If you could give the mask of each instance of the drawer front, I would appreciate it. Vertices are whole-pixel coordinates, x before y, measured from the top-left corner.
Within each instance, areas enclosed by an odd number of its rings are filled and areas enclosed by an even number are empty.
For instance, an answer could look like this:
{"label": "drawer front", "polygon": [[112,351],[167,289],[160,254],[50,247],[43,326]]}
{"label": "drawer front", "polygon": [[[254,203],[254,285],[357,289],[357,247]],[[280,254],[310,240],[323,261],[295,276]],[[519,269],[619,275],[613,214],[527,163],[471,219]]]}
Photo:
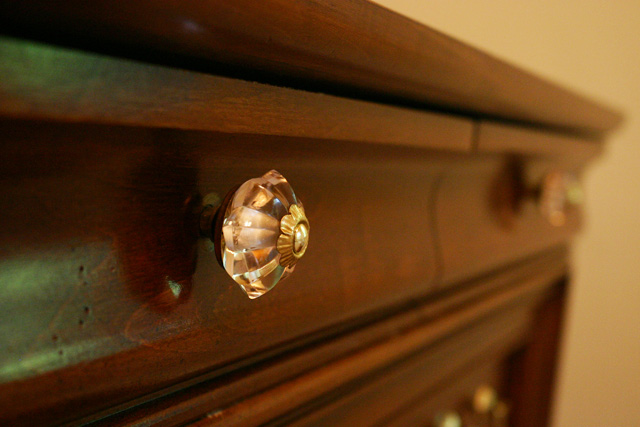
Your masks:
{"label": "drawer front", "polygon": [[[580,227],[581,216],[578,208],[568,208],[562,226],[553,225],[542,212],[536,195],[538,186],[547,173],[558,169],[576,172],[575,166],[569,167],[545,158],[524,158],[519,160],[507,155],[480,155],[472,159],[460,160],[452,163],[439,184],[435,204],[435,218],[442,258],[442,282],[447,284],[481,274],[556,246],[566,244]],[[514,194],[514,197],[505,197],[505,194]],[[514,181],[513,173],[518,176]],[[518,190],[515,186],[523,186]]]}
{"label": "drawer front", "polygon": [[[474,416],[468,408],[475,389],[487,382],[498,386],[498,377],[504,375],[502,363],[509,353],[522,343],[529,327],[530,313],[522,308],[492,316],[441,342],[382,372],[375,374],[337,392],[345,395],[296,420],[282,420],[282,424],[301,426],[324,426],[385,425],[389,423],[399,425],[429,425],[438,413],[455,410],[467,418]],[[421,422],[413,423],[399,422],[395,419],[403,419],[410,413],[413,419],[421,418]],[[451,388],[452,392],[443,393],[443,388]]]}
{"label": "drawer front", "polygon": [[581,214],[579,205],[567,206],[562,216],[561,224],[551,220],[541,207],[541,200],[545,187],[545,178],[552,174],[565,174],[570,177],[577,177],[586,163],[601,151],[601,146],[597,141],[490,122],[480,121],[477,126],[477,154],[472,158],[458,159],[450,163],[439,184],[435,204],[436,229],[442,256],[442,279],[445,284],[483,273],[557,245],[567,244],[580,227]]}
{"label": "drawer front", "polygon": [[[214,374],[248,360],[258,360],[301,343],[330,334],[338,323],[368,321],[382,309],[431,291],[436,269],[429,205],[440,166],[415,150],[347,144],[332,147],[312,140],[119,127],[2,121],[0,173],[0,254],[0,337],[4,349],[1,356],[0,413],[6,416],[76,417],[103,409],[207,372]],[[305,205],[312,229],[309,248],[292,276],[258,300],[249,300],[218,264],[206,241],[195,236],[188,220],[195,196],[215,192],[222,195],[232,186],[275,167],[287,176]]]}
{"label": "drawer front", "polygon": [[453,425],[444,423],[446,418],[450,421],[455,418],[460,421],[462,426],[487,427],[507,427],[508,407],[503,406],[506,402],[497,402],[504,410],[499,411],[493,410],[494,414],[478,412],[473,405],[474,399],[481,388],[489,387],[495,390],[498,398],[505,393],[501,390],[505,381],[505,366],[496,361],[491,363],[480,363],[455,377],[448,383],[427,396],[422,396],[398,412],[396,417],[383,425],[390,426],[431,426],[435,427]]}

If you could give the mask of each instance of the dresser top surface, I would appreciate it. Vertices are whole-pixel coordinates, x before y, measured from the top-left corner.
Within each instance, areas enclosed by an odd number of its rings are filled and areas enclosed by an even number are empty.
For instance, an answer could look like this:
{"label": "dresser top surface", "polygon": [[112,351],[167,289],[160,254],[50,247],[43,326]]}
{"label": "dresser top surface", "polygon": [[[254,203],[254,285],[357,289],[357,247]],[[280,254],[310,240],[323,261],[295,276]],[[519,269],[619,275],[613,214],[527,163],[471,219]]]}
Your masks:
{"label": "dresser top surface", "polygon": [[3,33],[25,37],[185,68],[191,68],[216,74],[231,74],[246,79],[316,91],[460,114],[501,120],[576,133],[599,136],[617,126],[622,116],[618,112],[515,67],[427,27],[366,0],[353,0],[336,3],[326,0],[302,0],[294,2],[275,0],[256,2],[245,0],[234,1],[200,0],[195,2],[145,1],[118,3],[99,0],[88,5],[76,1],[54,4],[44,1],[23,2],[9,1],[0,6],[0,21]]}

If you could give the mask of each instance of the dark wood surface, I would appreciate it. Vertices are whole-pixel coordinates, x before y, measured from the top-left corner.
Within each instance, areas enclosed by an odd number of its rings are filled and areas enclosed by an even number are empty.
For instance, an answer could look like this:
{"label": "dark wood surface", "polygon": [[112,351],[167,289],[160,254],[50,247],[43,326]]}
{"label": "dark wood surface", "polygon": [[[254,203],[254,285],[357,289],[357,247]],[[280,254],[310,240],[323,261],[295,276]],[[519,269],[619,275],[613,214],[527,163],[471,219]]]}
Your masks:
{"label": "dark wood surface", "polygon": [[407,100],[418,106],[434,107],[476,116],[480,115],[588,133],[601,133],[615,127],[621,120],[620,114],[519,69],[368,1],[350,0],[336,4],[328,0],[300,0],[296,1],[202,0],[189,3],[151,0],[122,3],[105,1],[52,3],[43,0],[26,2],[15,0],[0,3],[0,27],[4,33],[75,45],[90,49],[186,67],[195,60],[198,67],[216,72],[245,73],[251,78],[375,99]]}
{"label": "dark wood surface", "polygon": [[[535,196],[520,196],[515,200],[504,195],[513,191],[509,186],[517,184],[509,181],[506,172],[510,171],[512,159],[509,155],[485,156],[480,155],[451,163],[439,181],[435,205],[436,232],[438,239],[442,268],[442,284],[453,284],[458,281],[496,268],[524,256],[558,245],[567,244],[580,227],[581,218],[579,209],[567,209],[566,224],[559,227],[551,225],[541,213]],[[523,158],[521,169],[514,172],[523,175],[524,186],[535,189],[546,172],[562,166],[562,160],[557,164],[548,158]]]}
{"label": "dark wood surface", "polygon": [[[395,365],[387,371],[381,372],[353,385],[348,391],[343,390],[333,396],[334,400],[310,413],[289,415],[286,421],[274,425],[316,426],[391,425],[431,425],[437,414],[446,411],[456,411],[467,425],[493,427],[511,425],[517,427],[548,426],[553,392],[553,386],[564,302],[565,282],[558,282],[540,299],[521,301],[518,307],[502,307],[502,311],[491,316],[479,316],[473,327]],[[478,414],[472,407],[473,393],[477,387],[489,384],[495,388],[499,399],[507,405],[509,419],[491,421],[489,416]]]}
{"label": "dark wood surface", "polygon": [[556,286],[554,292],[550,293],[534,314],[534,320],[536,327],[532,332],[528,344],[512,358],[509,369],[508,394],[512,400],[512,412],[510,421],[516,427],[533,427],[549,425],[555,388],[555,384],[558,356],[565,309],[567,284],[563,281]]}
{"label": "dark wood surface", "polygon": [[[524,338],[531,310],[548,291],[553,283],[550,278],[561,274],[562,266],[556,263],[556,267],[543,274],[512,282],[493,293],[485,294],[483,299],[435,317],[432,322],[423,321],[397,335],[307,374],[226,408],[220,408],[209,413],[198,425],[232,425],[253,426],[261,425],[277,416],[285,416],[284,424],[301,415],[300,423],[315,425],[370,425],[375,418],[382,418],[419,393],[427,390],[485,352],[513,349]],[[316,399],[320,399],[321,409],[314,414],[307,415],[308,408],[295,408],[301,404],[311,405],[312,409]],[[383,371],[376,376],[376,371],[399,364],[406,368],[392,374]],[[328,391],[339,401],[325,406]],[[388,400],[381,397],[382,389],[389,392]],[[364,401],[380,410],[373,413]],[[437,370],[429,370],[427,366],[438,366]],[[424,349],[425,354],[418,354],[420,349]],[[450,336],[449,340],[441,341]]]}
{"label": "dark wood surface", "polygon": [[463,151],[471,150],[473,125],[470,120],[423,111],[349,99],[151,65],[7,38],[0,38],[0,116],[36,120],[95,123],[172,129],[213,131],[233,133],[315,138],[318,144],[333,144],[337,141],[349,141]]}

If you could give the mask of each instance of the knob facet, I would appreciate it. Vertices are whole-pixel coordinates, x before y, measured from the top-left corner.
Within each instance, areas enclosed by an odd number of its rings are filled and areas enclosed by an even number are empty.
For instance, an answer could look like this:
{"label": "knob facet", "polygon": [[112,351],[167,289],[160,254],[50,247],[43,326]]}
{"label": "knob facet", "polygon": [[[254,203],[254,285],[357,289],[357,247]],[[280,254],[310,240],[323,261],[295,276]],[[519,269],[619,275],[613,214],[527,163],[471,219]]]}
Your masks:
{"label": "knob facet", "polygon": [[227,272],[241,287],[251,299],[257,298],[271,289],[293,271],[298,260],[304,255],[308,244],[310,227],[302,204],[285,178],[278,171],[272,170],[260,177],[248,180],[227,196],[215,215],[216,219],[212,221],[212,232],[206,234],[211,236],[221,264]]}

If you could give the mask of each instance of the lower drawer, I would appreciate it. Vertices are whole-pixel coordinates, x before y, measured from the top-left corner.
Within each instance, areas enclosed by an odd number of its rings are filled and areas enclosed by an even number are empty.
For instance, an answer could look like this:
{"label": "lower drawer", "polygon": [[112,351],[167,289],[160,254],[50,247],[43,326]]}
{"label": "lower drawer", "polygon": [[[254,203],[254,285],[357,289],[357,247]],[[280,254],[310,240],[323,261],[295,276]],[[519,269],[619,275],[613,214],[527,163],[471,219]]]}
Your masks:
{"label": "lower drawer", "polygon": [[[420,396],[396,412],[395,417],[387,422],[380,424],[387,426],[424,426],[443,427],[455,425],[454,420],[460,421],[462,426],[486,427],[506,427],[508,422],[509,406],[503,399],[504,394],[505,370],[505,365],[497,361],[484,364],[480,363],[469,370],[460,372],[442,387],[432,391],[429,395]],[[495,392],[496,401],[492,408],[487,411],[482,406],[488,400],[486,394]],[[474,401],[481,401],[474,405]]]}
{"label": "lower drawer", "polygon": [[[308,414],[301,414],[299,419],[291,420],[292,415],[274,424],[302,426],[327,426],[418,425],[429,425],[436,415],[450,411],[456,411],[466,418],[474,416],[468,407],[475,389],[487,382],[498,387],[500,377],[505,375],[503,362],[509,354],[522,344],[529,329],[531,317],[529,311],[520,309],[494,316],[404,361],[381,372],[376,373],[336,392],[345,395]],[[420,422],[408,422],[408,418]]]}

